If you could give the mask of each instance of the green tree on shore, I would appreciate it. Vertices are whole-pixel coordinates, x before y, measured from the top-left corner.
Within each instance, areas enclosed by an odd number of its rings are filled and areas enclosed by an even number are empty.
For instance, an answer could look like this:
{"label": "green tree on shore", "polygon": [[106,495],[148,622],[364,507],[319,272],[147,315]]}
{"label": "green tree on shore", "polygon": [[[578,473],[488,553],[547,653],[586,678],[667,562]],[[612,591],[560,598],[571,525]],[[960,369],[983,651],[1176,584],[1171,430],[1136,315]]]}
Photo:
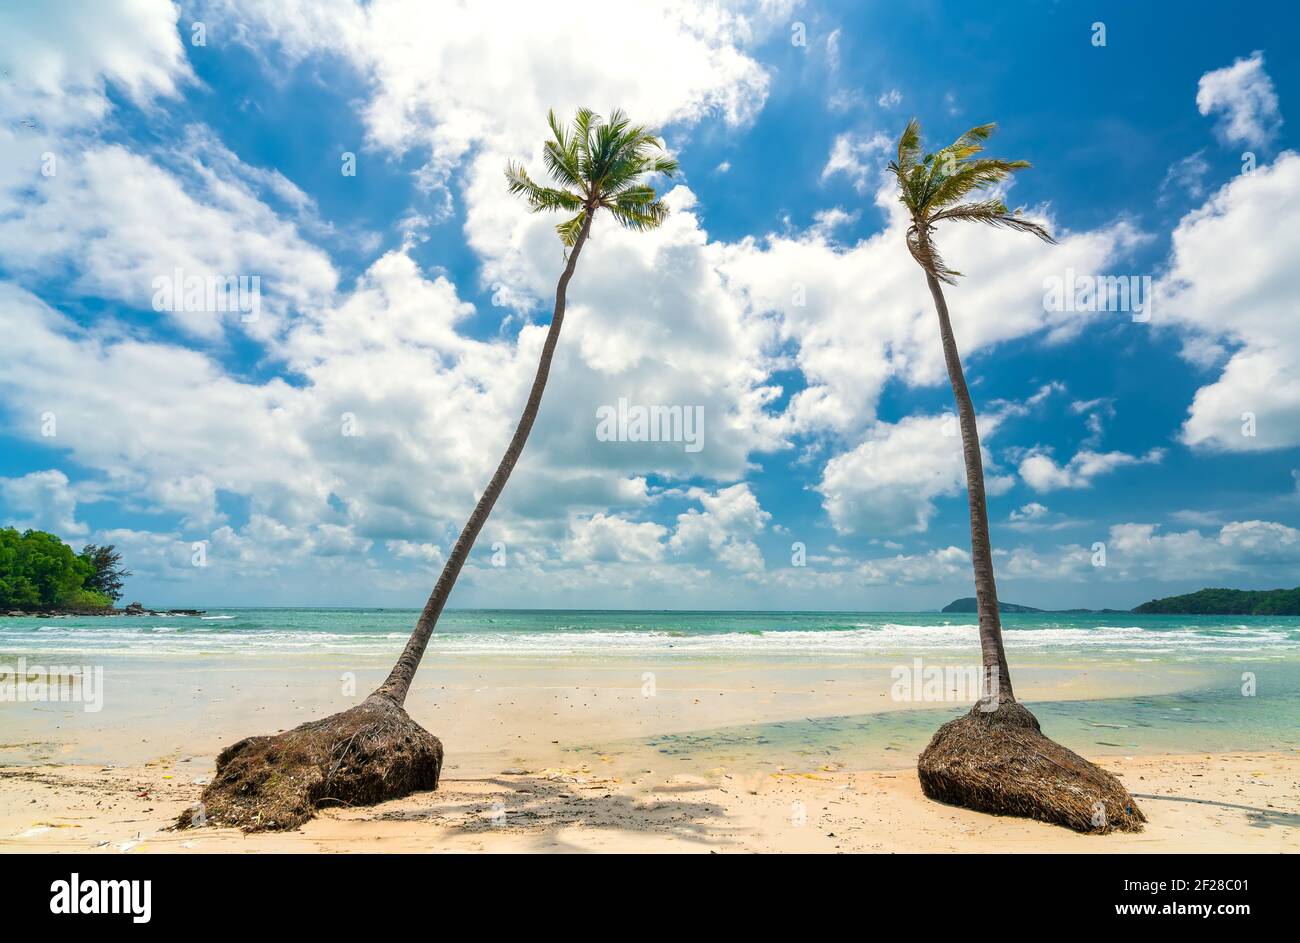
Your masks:
{"label": "green tree on shore", "polygon": [[92,569],[84,584],[86,590],[103,595],[115,603],[122,598],[124,580],[133,574],[121,566],[122,555],[112,544],[106,545],[87,544],[81,552],[80,556]]}
{"label": "green tree on shore", "polygon": [[14,609],[28,611],[59,608],[99,609],[111,606],[111,598],[86,583],[97,575],[94,564],[81,556],[54,534],[30,529],[21,533],[12,527],[0,529],[0,609]]}

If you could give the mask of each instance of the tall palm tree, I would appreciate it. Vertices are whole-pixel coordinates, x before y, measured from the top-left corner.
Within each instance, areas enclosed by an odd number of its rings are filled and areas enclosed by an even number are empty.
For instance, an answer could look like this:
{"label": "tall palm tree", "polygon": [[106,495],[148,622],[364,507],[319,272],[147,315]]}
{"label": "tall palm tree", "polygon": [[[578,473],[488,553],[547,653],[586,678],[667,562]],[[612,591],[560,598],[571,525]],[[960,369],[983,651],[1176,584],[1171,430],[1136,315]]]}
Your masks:
{"label": "tall palm tree", "polygon": [[997,197],[968,200],[971,195],[1006,180],[1012,174],[1030,166],[1027,161],[982,157],[983,144],[996,129],[994,123],[973,127],[942,150],[922,155],[919,121],[913,117],[899,139],[896,159],[888,167],[896,175],[902,201],[911,219],[906,238],[910,252],[923,271],[936,308],[945,361],[958,412],[967,482],[973,565],[986,696],[993,698],[991,706],[1014,697],[1004,650],[989,531],[981,451],[974,406],[968,391],[941,283],[955,284],[960,273],[946,267],[934,241],[935,226],[944,221],[977,223],[1029,233],[1049,243],[1056,241],[1044,227],[1022,216],[1020,210],[1012,211]]}
{"label": "tall palm tree", "polygon": [[294,828],[313,815],[319,803],[370,804],[437,786],[444,757],[442,743],[411,719],[403,708],[412,680],[455,582],[521,454],[536,419],[565,315],[566,291],[598,210],[607,210],[620,225],[639,232],[660,226],[669,212],[647,180],[654,173],[671,175],[678,169],[655,134],[616,111],[606,121],[582,108],[568,130],[550,113],[551,140],[545,143],[543,158],[554,187],[536,184],[521,166],[510,164],[506,172],[510,192],[523,196],[534,211],[559,210],[571,215],[556,227],[567,254],[557,287],[553,315],[527,402],[503,457],[457,540],[402,653],[385,682],[360,703],[344,711],[271,736],[250,737],[231,745],[218,756],[216,775],[206,787],[198,807],[183,811],[177,823],[185,828],[207,823],[235,825],[249,830]]}
{"label": "tall palm tree", "polygon": [[982,156],[983,145],[996,128],[992,123],[970,129],[945,148],[923,155],[918,120],[911,120],[900,138],[896,158],[890,165],[911,220],[905,239],[913,257],[923,271],[936,308],[945,360],[958,412],[967,482],[972,553],[985,691],[973,711],[940,727],[917,761],[922,790],[931,798],[992,813],[1027,816],[1084,831],[1140,830],[1146,818],[1117,778],[1043,735],[1035,715],[1014,699],[1003,642],[992,556],[981,454],[975,411],[962,369],[942,285],[955,283],[960,273],[946,266],[935,243],[935,229],[943,222],[971,222],[1028,233],[1052,244],[1055,240],[1043,226],[1009,209],[999,197],[979,194],[1029,166],[1028,162]]}
{"label": "tall palm tree", "polygon": [[552,136],[544,145],[543,160],[554,187],[537,184],[521,165],[510,163],[505,171],[510,193],[522,196],[534,212],[559,211],[572,215],[555,227],[568,254],[557,285],[553,315],[528,400],[508,446],[492,478],[456,542],[409,640],[389,676],[375,693],[402,704],[441,613],[477,537],[517,463],[538,414],[565,314],[566,291],[598,210],[605,209],[623,227],[640,232],[658,227],[666,218],[669,210],[646,179],[656,173],[671,176],[679,167],[666,153],[657,135],[643,126],[632,126],[622,111],[615,110],[605,121],[586,108],[578,110],[570,129],[563,127],[552,110],[547,116]]}

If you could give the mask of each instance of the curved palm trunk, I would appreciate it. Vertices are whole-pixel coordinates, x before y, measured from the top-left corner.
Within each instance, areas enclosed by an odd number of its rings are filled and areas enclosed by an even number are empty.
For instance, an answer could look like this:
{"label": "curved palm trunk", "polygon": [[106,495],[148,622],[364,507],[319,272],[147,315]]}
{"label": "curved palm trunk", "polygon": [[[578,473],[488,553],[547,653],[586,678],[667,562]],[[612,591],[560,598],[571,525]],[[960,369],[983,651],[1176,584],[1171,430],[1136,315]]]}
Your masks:
{"label": "curved palm trunk", "polygon": [[567,287],[574,273],[579,255],[588,235],[594,213],[589,211],[558,282],[553,315],[529,397],[509,445],[488,485],[459,536],[432,592],[401,655],[386,680],[374,693],[402,705],[439,617],[478,535],[485,523],[520,457],[538,413],[564,319]]}
{"label": "curved palm trunk", "polygon": [[987,693],[997,695],[994,704],[1014,701],[1002,637],[989,531],[981,452],[974,408],[966,383],[941,286],[934,276],[927,272],[927,282],[937,310],[945,359],[959,417],[967,482],[972,552],[983,668]]}

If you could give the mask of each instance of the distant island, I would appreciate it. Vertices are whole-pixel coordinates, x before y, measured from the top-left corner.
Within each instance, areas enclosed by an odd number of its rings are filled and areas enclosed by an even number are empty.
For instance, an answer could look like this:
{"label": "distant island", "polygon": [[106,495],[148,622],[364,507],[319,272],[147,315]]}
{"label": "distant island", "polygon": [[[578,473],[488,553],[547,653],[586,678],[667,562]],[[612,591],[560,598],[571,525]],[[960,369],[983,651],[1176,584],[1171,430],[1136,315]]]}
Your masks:
{"label": "distant island", "polygon": [[1222,588],[1207,588],[1188,594],[1152,600],[1134,608],[1132,612],[1144,614],[1264,615],[1300,616],[1300,587],[1292,589],[1255,590],[1238,590]]}
{"label": "distant island", "polygon": [[[953,601],[942,609],[941,613],[977,613],[977,599],[973,597],[965,597]],[[1033,607],[999,601],[999,611],[1005,613],[1040,613],[1046,611]]]}
{"label": "distant island", "polygon": [[[1087,609],[1077,608],[1053,610],[1047,610],[1003,601],[999,601],[999,610],[1003,613],[1041,613],[1074,614],[1097,613],[1101,614],[1114,613],[1127,613],[1133,610],[1107,609]],[[973,597],[966,597],[955,600],[940,611],[944,613],[966,613],[973,614],[977,612],[977,600]]]}
{"label": "distant island", "polygon": [[[1253,590],[1238,590],[1218,588],[1208,588],[1187,594],[1151,600],[1130,610],[1108,609],[1074,609],[1046,610],[999,600],[999,610],[1004,613],[1113,613],[1211,615],[1271,615],[1300,616],[1300,587],[1293,589]],[[977,600],[973,597],[965,597],[953,601],[942,609],[941,613],[977,613]]]}

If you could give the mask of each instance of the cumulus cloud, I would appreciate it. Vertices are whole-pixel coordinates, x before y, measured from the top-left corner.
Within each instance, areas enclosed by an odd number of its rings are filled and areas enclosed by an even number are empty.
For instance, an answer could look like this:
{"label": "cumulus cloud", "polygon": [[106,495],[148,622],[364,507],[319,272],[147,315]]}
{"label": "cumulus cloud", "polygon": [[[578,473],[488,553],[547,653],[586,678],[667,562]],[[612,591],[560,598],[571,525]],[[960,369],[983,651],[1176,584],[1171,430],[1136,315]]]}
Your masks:
{"label": "cumulus cloud", "polygon": [[1066,545],[1042,551],[1019,547],[999,556],[999,574],[1010,579],[1085,581],[1091,580],[1180,582],[1222,580],[1278,581],[1289,584],[1300,561],[1300,531],[1281,523],[1261,520],[1233,521],[1208,534],[1196,529],[1165,532],[1157,524],[1128,522],[1110,526],[1105,542],[1105,566],[1096,566],[1097,552],[1092,546]]}
{"label": "cumulus cloud", "polygon": [[882,558],[866,561],[858,568],[856,575],[866,585],[893,585],[901,583],[928,584],[970,578],[971,574],[971,560],[969,552],[956,546],[942,547],[925,553],[909,555],[899,554],[891,558]]}
{"label": "cumulus cloud", "polygon": [[665,552],[663,540],[668,528],[653,522],[636,522],[615,516],[598,513],[590,517],[575,519],[570,524],[570,536],[563,552],[565,559],[581,561],[612,561],[625,562],[662,560]]}
{"label": "cumulus cloud", "polygon": [[[92,146],[64,160],[55,176],[40,179],[33,194],[31,178],[5,180],[11,186],[0,188],[0,256],[17,276],[51,277],[73,266],[77,274],[72,287],[83,294],[120,300],[145,309],[154,308],[159,285],[171,286],[173,301],[164,300],[157,316],[171,319],[185,332],[211,341],[232,323],[255,334],[268,335],[288,308],[325,303],[335,288],[337,276],[327,254],[303,240],[294,224],[283,219],[257,196],[252,186],[200,155],[232,156],[205,146],[206,134],[199,133],[171,155],[180,164],[172,171],[120,145]],[[187,277],[250,277],[259,277],[260,302],[257,310],[223,312],[175,302]],[[286,195],[301,194],[281,179],[266,177]],[[245,314],[258,316],[257,323],[242,322]]]}
{"label": "cumulus cloud", "polygon": [[1135,455],[1118,451],[1100,452],[1085,449],[1078,452],[1064,465],[1058,464],[1045,451],[1033,451],[1021,460],[1018,470],[1020,475],[1028,485],[1036,491],[1043,492],[1060,489],[1078,489],[1090,487],[1095,478],[1123,467],[1144,464],[1154,464],[1160,462],[1165,454],[1163,449],[1153,448],[1144,455]]}
{"label": "cumulus cloud", "polygon": [[1040,502],[1030,502],[1010,511],[1005,526],[1010,530],[1027,533],[1059,530],[1082,523],[1052,511]]}
{"label": "cumulus cloud", "polygon": [[702,510],[691,509],[678,516],[675,529],[669,544],[674,553],[699,556],[705,554],[713,557],[731,570],[746,572],[762,570],[764,565],[762,555],[753,538],[763,531],[771,517],[762,507],[746,482],[710,493],[692,488],[688,493],[700,502]]}
{"label": "cumulus cloud", "polygon": [[[433,6],[416,0],[382,0],[367,4],[337,0],[319,9],[263,0],[211,0],[203,5],[216,19],[239,24],[239,34],[253,47],[277,42],[293,58],[324,51],[339,54],[370,79],[373,92],[363,111],[371,144],[399,154],[418,147],[428,158],[421,176],[427,186],[440,189],[474,147],[486,147],[498,156],[532,152],[540,131],[538,120],[550,107],[565,115],[582,105],[600,109],[615,101],[638,120],[656,125],[694,121],[714,113],[733,126],[749,121],[766,99],[770,76],[745,50],[775,26],[787,23],[788,2],[699,6],[682,0],[647,0],[634,8],[593,3],[572,4],[564,17],[537,17],[529,4],[515,2]],[[645,62],[672,61],[672,69],[656,70],[654,81],[646,81]],[[620,38],[615,47],[608,43],[611,32]]]}
{"label": "cumulus cloud", "polygon": [[1218,115],[1217,131],[1227,143],[1259,147],[1266,145],[1275,137],[1282,122],[1277,95],[1272,81],[1265,70],[1263,53],[1257,50],[1248,57],[1236,59],[1232,65],[1205,73],[1199,80],[1196,101],[1200,115]]}
{"label": "cumulus cloud", "polygon": [[[783,418],[790,433],[856,435],[874,420],[883,387],[893,379],[914,387],[947,383],[936,319],[923,275],[906,249],[904,237],[908,222],[891,189],[882,186],[874,198],[887,223],[881,231],[849,247],[837,246],[818,229],[710,246],[728,286],[755,312],[771,312],[807,385],[793,396]],[[1103,313],[1044,311],[1043,279],[1066,271],[1103,271],[1141,241],[1144,236],[1124,220],[1098,230],[1078,233],[1063,232],[1041,210],[1037,213],[1058,233],[1058,247],[1006,233],[993,234],[976,225],[942,227],[938,235],[946,257],[968,276],[947,292],[954,331],[968,370],[977,375],[981,356],[1000,342],[1041,333],[1049,343],[1065,341]]]}
{"label": "cumulus cloud", "polygon": [[395,556],[401,559],[412,559],[422,561],[429,564],[441,565],[444,559],[441,548],[437,545],[432,543],[403,540],[390,540],[385,542],[386,549]]}
{"label": "cumulus cloud", "polygon": [[1300,156],[1287,150],[1275,162],[1229,181],[1201,207],[1185,215],[1173,232],[1168,272],[1157,285],[1159,307],[1152,324],[1179,329],[1184,338],[1184,355],[1197,366],[1220,370],[1216,380],[1198,389],[1180,433],[1184,443],[1197,448],[1239,452],[1284,448],[1300,444],[1300,322],[1294,314],[1294,268],[1300,253],[1300,231],[1276,222],[1300,215]]}
{"label": "cumulus cloud", "polygon": [[78,501],[77,489],[71,485],[67,476],[61,470],[51,469],[12,478],[0,478],[0,503],[6,506],[11,516],[9,524],[21,530],[30,528],[49,531],[68,538],[85,535],[89,528],[75,518]]}
{"label": "cumulus cloud", "polygon": [[[925,531],[936,512],[936,499],[964,493],[966,480],[960,438],[953,416],[909,416],[896,423],[878,422],[869,429],[864,440],[852,450],[836,456],[827,463],[817,490],[823,495],[823,505],[837,533],[888,534]],[[985,452],[986,490],[994,495],[1003,492],[1013,483],[1010,477],[996,474],[996,466]],[[991,413],[980,419],[981,438],[985,441],[993,435],[1001,421],[1001,414]]]}

